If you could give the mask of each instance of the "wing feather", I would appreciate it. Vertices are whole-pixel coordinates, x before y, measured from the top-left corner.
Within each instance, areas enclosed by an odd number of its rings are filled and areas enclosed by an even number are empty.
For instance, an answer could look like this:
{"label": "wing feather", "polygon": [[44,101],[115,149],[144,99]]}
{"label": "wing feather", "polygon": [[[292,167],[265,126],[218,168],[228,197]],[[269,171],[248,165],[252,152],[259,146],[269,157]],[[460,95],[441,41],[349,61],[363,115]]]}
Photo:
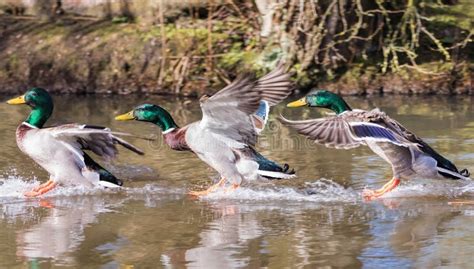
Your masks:
{"label": "wing feather", "polygon": [[376,124],[364,122],[352,122],[348,124],[350,125],[354,136],[360,139],[364,139],[381,142],[389,142],[395,144],[399,146],[408,146],[409,143],[405,143],[405,139],[404,139],[391,130],[385,127]]}
{"label": "wing feather", "polygon": [[348,149],[357,147],[363,145],[370,141],[381,142],[388,142],[400,146],[406,147],[417,144],[404,137],[399,126],[393,127],[385,122],[386,115],[378,110],[374,110],[369,112],[357,110],[359,111],[351,111],[335,116],[324,118],[300,121],[292,121],[280,116],[280,121],[284,124],[293,128],[299,133],[304,135],[318,143],[323,144],[328,147],[335,148]]}
{"label": "wing feather", "polygon": [[204,98],[201,102],[201,107],[203,115],[200,125],[202,129],[207,129],[213,133],[232,140],[241,144],[254,146],[256,143],[259,129],[255,127],[254,116],[253,114],[257,112],[262,101],[264,101],[270,106],[276,105],[288,96],[292,92],[290,76],[281,66],[263,77],[257,80],[248,75],[241,77],[209,98]]}
{"label": "wing feather", "polygon": [[292,121],[280,116],[279,119],[282,123],[294,129],[299,133],[320,144],[323,144],[328,147],[342,149],[348,149],[357,147],[361,145],[365,145],[364,141],[353,137],[350,126],[341,118],[336,116],[327,118],[298,121]]}
{"label": "wing feather", "polygon": [[119,144],[128,149],[143,156],[144,152],[117,136],[118,135],[124,135],[131,136],[125,133],[113,132],[108,128],[97,126],[74,124],[67,124],[58,126],[42,129],[48,132],[54,137],[64,143],[69,145],[78,150],[89,150],[102,157],[109,159],[115,158],[118,153],[118,150],[115,144]]}

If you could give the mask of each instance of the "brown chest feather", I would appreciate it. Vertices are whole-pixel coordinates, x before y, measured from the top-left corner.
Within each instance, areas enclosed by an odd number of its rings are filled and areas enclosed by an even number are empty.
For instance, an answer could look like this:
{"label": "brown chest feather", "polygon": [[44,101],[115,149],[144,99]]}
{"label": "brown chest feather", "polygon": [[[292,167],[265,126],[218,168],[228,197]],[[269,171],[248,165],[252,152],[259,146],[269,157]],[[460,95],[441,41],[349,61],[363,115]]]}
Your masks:
{"label": "brown chest feather", "polygon": [[191,151],[191,150],[187,144],[185,138],[185,136],[187,128],[180,128],[164,135],[164,139],[167,145],[168,144],[173,150],[182,151]]}
{"label": "brown chest feather", "polygon": [[16,132],[16,137],[17,143],[20,143],[23,139],[28,131],[32,130],[33,128],[24,124],[20,124],[17,129]]}

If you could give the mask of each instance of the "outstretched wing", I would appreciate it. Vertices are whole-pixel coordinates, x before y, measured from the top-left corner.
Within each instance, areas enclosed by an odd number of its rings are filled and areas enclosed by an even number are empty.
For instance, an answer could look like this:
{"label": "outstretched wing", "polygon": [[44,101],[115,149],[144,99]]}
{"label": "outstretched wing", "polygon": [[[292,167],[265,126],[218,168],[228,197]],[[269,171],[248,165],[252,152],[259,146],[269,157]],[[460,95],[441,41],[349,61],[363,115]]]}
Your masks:
{"label": "outstretched wing", "polygon": [[291,92],[291,83],[289,74],[285,72],[283,68],[278,68],[258,80],[254,80],[252,76],[246,76],[238,79],[211,97],[201,100],[201,108],[203,112],[203,117],[200,123],[201,128],[209,130],[216,138],[229,139],[248,145],[255,145],[257,138],[257,132],[251,115],[257,111],[262,100],[268,102],[269,106],[277,104],[287,97]]}
{"label": "outstretched wing", "polygon": [[361,145],[366,145],[367,141],[382,142],[388,142],[400,146],[408,147],[411,143],[396,132],[388,128],[383,125],[372,122],[370,118],[356,117],[349,112],[343,114],[326,118],[301,121],[292,121],[280,116],[280,119],[284,124],[293,128],[299,133],[305,135],[316,142],[326,146],[341,149],[348,149],[357,147]]}
{"label": "outstretched wing", "polygon": [[113,132],[107,128],[98,126],[74,124],[66,124],[64,125],[42,129],[48,132],[54,137],[62,142],[77,154],[82,155],[82,150],[90,150],[96,154],[107,159],[115,158],[118,152],[116,145],[116,143],[138,154],[143,155],[143,151],[115,135],[129,135],[130,134]]}
{"label": "outstretched wing", "polygon": [[282,123],[294,129],[299,133],[320,144],[330,147],[340,149],[348,149],[357,147],[366,143],[363,140],[353,136],[350,125],[345,121],[337,116],[335,117],[297,121],[289,120],[280,115],[279,119]]}

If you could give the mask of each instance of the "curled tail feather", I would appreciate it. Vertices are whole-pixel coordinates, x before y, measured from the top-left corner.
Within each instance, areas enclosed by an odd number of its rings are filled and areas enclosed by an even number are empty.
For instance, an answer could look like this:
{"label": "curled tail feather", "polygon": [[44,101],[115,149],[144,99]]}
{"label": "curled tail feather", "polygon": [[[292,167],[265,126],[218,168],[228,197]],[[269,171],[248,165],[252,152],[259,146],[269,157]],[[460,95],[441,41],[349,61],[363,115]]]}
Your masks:
{"label": "curled tail feather", "polygon": [[441,167],[437,167],[438,172],[443,176],[446,178],[457,180],[470,180],[470,172],[466,169],[464,169],[459,172],[452,171]]}

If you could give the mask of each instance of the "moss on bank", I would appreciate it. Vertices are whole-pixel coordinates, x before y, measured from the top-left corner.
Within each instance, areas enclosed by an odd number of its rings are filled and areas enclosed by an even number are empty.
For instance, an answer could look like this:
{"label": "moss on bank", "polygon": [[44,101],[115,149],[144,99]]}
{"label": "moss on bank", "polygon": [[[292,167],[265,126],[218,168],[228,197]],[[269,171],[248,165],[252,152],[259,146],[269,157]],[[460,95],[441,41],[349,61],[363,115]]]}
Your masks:
{"label": "moss on bank", "polygon": [[[96,93],[116,93],[123,94],[138,92],[162,94],[199,95],[213,91],[231,80],[244,70],[253,70],[260,74],[275,66],[279,59],[286,57],[280,46],[272,46],[269,41],[260,40],[254,28],[231,16],[213,23],[210,32],[207,20],[193,20],[185,19],[166,25],[163,29],[159,26],[75,18],[66,18],[56,22],[42,22],[29,18],[1,16],[0,23],[3,28],[0,41],[0,81],[4,90],[23,91],[25,87],[41,86],[57,92]],[[379,62],[372,60],[353,63],[335,73],[322,75],[316,70],[303,70],[299,62],[292,66],[298,84],[307,88],[317,87],[330,89],[345,94],[412,93],[442,93],[449,94],[472,93],[471,77],[474,66],[470,61],[461,61],[455,65],[436,61],[426,62],[419,65],[423,72],[407,69],[395,73],[381,74]]]}
{"label": "moss on bank", "polygon": [[[107,21],[79,21],[55,23],[34,22],[29,19],[2,17],[2,22],[7,30],[4,34],[5,38],[0,41],[0,46],[5,49],[0,52],[0,78],[5,86],[10,89],[36,85],[46,87],[54,91],[69,92],[105,92],[126,93],[135,92],[168,93],[188,95],[198,95],[207,90],[222,86],[224,81],[232,79],[236,75],[236,71],[250,66],[257,53],[248,47],[252,39],[247,37],[248,28],[240,23],[215,24],[210,33],[204,23],[191,25],[188,27],[168,25],[162,29],[158,26],[146,26],[138,24],[118,24]],[[221,71],[218,75],[207,71],[210,65]],[[166,44],[164,51],[162,47],[163,40]]]}

